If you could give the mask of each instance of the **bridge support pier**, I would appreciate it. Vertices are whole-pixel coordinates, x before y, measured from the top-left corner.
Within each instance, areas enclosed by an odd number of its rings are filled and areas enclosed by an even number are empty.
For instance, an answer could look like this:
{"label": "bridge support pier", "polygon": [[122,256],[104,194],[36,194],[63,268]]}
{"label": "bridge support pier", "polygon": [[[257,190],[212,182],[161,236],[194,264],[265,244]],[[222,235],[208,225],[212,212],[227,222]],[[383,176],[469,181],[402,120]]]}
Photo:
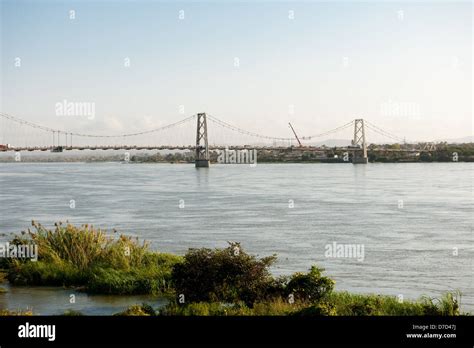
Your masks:
{"label": "bridge support pier", "polygon": [[352,161],[353,164],[367,164],[368,162],[367,149],[365,136],[364,119],[356,119],[354,123],[354,138],[352,142],[352,146],[356,148],[353,152]]}
{"label": "bridge support pier", "polygon": [[196,144],[195,163],[195,167],[198,168],[205,167],[209,167],[210,160],[209,159],[209,152],[208,141],[207,126],[206,113],[198,113],[197,118],[197,127]]}
{"label": "bridge support pier", "polygon": [[368,159],[367,157],[363,157],[359,155],[355,154],[357,153],[355,151],[352,161],[353,164],[366,164],[368,163]]}
{"label": "bridge support pier", "polygon": [[195,163],[195,167],[198,168],[208,168],[209,166],[210,161],[208,160],[196,160]]}

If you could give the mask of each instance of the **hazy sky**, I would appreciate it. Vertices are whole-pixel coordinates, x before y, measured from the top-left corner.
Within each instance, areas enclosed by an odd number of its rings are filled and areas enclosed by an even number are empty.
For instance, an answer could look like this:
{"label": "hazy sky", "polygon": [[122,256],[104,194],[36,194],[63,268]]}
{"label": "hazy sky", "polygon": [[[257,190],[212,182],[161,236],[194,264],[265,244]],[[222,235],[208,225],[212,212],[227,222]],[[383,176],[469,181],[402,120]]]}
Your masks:
{"label": "hazy sky", "polygon": [[[198,112],[205,111],[223,120],[252,131],[277,136],[290,136],[287,124],[290,120],[302,135],[318,133],[341,125],[355,118],[363,118],[398,135],[417,140],[461,137],[473,134],[472,109],[472,4],[443,2],[415,4],[404,2],[377,3],[343,2],[329,3],[307,2],[208,2],[42,1],[16,1],[2,1],[1,65],[2,111],[48,126],[93,133],[118,133],[149,128],[173,122]],[[63,101],[95,103],[95,118],[55,116],[55,105]],[[71,19],[71,10],[75,11],[75,18]]]}

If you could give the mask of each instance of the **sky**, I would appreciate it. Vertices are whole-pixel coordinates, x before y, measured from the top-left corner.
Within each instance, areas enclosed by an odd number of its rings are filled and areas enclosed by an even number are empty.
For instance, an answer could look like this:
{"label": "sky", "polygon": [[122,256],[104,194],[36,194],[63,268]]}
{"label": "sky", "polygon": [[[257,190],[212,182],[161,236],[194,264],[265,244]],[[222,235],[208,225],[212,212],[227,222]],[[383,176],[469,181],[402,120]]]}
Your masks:
{"label": "sky", "polygon": [[[344,124],[355,118],[362,118],[398,136],[416,140],[450,139],[473,135],[472,106],[472,3],[426,2],[414,4],[407,2],[284,2],[262,1],[249,2],[85,1],[34,1],[2,0],[0,9],[1,27],[1,111],[46,126],[96,134],[117,134],[148,129],[177,121],[198,112],[206,112],[224,121],[254,132],[279,137],[291,137],[287,122],[291,122],[302,136],[319,133]],[[64,101],[94,104],[94,117],[58,117],[57,104]],[[371,140],[379,140],[374,133]]]}

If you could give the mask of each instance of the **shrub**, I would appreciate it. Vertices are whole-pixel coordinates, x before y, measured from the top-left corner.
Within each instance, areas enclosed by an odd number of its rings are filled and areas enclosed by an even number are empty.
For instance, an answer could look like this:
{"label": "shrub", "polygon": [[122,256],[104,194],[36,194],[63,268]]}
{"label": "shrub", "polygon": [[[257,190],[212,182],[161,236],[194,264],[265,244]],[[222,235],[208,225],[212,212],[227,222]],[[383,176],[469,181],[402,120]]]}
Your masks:
{"label": "shrub", "polygon": [[213,302],[237,302],[242,301],[249,305],[256,301],[267,297],[269,289],[274,281],[268,270],[269,266],[276,260],[275,256],[259,259],[244,252],[238,243],[230,243],[226,249],[190,249],[184,257],[184,261],[175,265],[172,272],[172,279],[177,295],[184,294],[186,302],[198,302],[202,301]]}
{"label": "shrub", "polygon": [[252,309],[252,315],[271,316],[277,316],[290,315],[295,313],[303,308],[304,308],[305,304],[296,302],[292,303],[285,299],[278,298],[270,301],[260,302],[255,303]]}
{"label": "shrub", "polygon": [[379,313],[381,308],[381,302],[379,298],[371,297],[361,297],[359,301],[351,303],[350,307],[351,315],[360,316],[368,316],[379,315],[382,313]]}
{"label": "shrub", "polygon": [[295,313],[294,314],[294,315],[301,316],[333,316],[337,315],[337,312],[334,304],[329,302],[321,302],[321,303],[310,305],[312,306],[306,307],[304,308]]}
{"label": "shrub", "polygon": [[142,303],[141,307],[144,312],[149,314],[150,315],[156,315],[156,313],[152,306],[146,303]]}
{"label": "shrub", "polygon": [[125,311],[115,314],[113,315],[118,316],[152,316],[156,315],[155,310],[148,304],[144,303],[141,305],[133,305],[128,307]]}
{"label": "shrub", "polygon": [[85,315],[81,312],[76,310],[69,309],[67,310],[61,315],[66,316],[81,316]]}
{"label": "shrub", "polygon": [[330,278],[321,276],[324,269],[312,266],[309,272],[305,274],[301,273],[295,273],[290,279],[286,287],[286,291],[287,295],[293,294],[295,300],[304,301],[317,302],[326,297],[333,290],[335,282]]}

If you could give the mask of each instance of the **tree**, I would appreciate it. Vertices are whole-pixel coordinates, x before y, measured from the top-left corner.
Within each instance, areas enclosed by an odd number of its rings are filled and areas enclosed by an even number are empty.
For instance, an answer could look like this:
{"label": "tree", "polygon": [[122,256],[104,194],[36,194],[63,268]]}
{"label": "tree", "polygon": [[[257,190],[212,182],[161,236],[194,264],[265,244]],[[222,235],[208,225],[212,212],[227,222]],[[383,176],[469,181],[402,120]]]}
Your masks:
{"label": "tree", "polygon": [[312,266],[309,272],[305,274],[301,273],[295,273],[285,288],[288,295],[293,295],[296,300],[317,302],[326,297],[333,290],[335,282],[330,278],[321,276],[324,269]]}

